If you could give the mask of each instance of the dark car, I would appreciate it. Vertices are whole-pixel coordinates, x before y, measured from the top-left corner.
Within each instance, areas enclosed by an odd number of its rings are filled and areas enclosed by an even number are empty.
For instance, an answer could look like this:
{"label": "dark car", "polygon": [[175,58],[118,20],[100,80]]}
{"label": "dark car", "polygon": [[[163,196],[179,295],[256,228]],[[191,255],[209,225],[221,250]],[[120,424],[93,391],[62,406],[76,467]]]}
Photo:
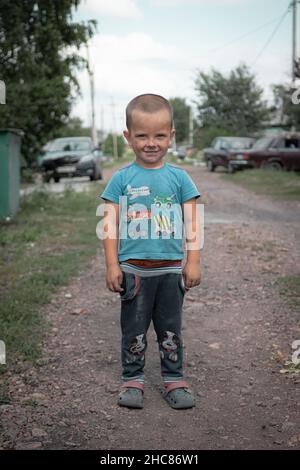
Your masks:
{"label": "dark car", "polygon": [[274,137],[265,137],[257,140],[250,151],[244,152],[238,156],[241,158],[237,161],[233,161],[233,163],[237,168],[241,163],[243,167],[252,168],[263,168],[277,170],[300,170],[300,135],[293,135],[283,135]]}
{"label": "dark car", "polygon": [[68,137],[64,138],[59,138],[49,142],[44,147],[38,158],[39,167],[43,173],[43,178],[45,182],[49,182],[52,177],[55,182],[59,182],[60,178],[66,177],[83,176],[89,176],[91,181],[93,180],[102,179],[102,154],[101,150],[93,145],[91,137]]}
{"label": "dark car", "polygon": [[214,171],[218,166],[222,166],[226,168],[230,173],[234,172],[235,168],[232,164],[232,160],[242,152],[245,150],[250,149],[256,139],[248,137],[218,137],[213,140],[211,147],[204,149],[204,158],[206,162],[207,167],[209,171]]}

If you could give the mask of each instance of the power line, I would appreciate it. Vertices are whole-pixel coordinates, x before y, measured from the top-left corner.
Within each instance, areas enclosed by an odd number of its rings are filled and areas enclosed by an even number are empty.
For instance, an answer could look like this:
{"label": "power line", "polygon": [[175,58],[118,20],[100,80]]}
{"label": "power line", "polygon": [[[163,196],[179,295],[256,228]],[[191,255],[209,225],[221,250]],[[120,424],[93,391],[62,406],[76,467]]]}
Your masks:
{"label": "power line", "polygon": [[291,4],[290,3],[287,9],[281,17],[279,22],[276,26],[271,35],[263,47],[258,54],[254,60],[251,65],[251,67],[253,67],[268,46],[271,41],[279,28],[287,15],[289,13]]}
{"label": "power line", "polygon": [[[241,40],[258,31],[271,24],[272,24],[280,18],[281,20],[282,18],[282,16],[276,16],[278,17],[274,18],[266,23],[240,36],[221,46],[214,49],[212,49],[207,53],[211,53],[216,52]],[[290,6],[290,4],[288,8],[289,10]]]}

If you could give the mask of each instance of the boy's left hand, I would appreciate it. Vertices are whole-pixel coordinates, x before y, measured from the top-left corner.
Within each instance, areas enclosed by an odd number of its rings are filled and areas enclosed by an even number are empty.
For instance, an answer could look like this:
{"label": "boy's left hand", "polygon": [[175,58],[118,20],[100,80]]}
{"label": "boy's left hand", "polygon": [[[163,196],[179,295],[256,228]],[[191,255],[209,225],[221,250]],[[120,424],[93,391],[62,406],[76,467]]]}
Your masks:
{"label": "boy's left hand", "polygon": [[188,288],[194,287],[200,284],[201,280],[201,270],[199,262],[195,262],[197,263],[187,261],[184,267],[183,272],[185,287]]}

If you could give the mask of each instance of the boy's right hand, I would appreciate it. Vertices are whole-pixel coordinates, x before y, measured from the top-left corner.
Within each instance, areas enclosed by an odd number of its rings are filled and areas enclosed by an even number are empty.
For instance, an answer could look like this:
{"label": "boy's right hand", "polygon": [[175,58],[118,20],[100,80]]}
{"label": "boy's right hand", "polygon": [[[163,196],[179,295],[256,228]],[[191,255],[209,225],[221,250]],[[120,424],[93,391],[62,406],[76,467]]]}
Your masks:
{"label": "boy's right hand", "polygon": [[109,290],[113,292],[121,292],[124,290],[121,286],[123,278],[123,274],[118,263],[114,265],[112,265],[107,268],[106,277],[106,284]]}

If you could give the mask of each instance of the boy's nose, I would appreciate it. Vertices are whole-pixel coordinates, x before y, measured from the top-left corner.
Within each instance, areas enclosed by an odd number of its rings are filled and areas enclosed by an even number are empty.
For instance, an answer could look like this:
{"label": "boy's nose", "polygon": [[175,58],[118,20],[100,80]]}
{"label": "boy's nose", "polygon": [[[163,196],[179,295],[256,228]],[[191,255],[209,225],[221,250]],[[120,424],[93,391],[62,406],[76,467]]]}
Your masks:
{"label": "boy's nose", "polygon": [[154,139],[149,139],[147,143],[147,146],[150,147],[156,147],[156,143],[155,143]]}

